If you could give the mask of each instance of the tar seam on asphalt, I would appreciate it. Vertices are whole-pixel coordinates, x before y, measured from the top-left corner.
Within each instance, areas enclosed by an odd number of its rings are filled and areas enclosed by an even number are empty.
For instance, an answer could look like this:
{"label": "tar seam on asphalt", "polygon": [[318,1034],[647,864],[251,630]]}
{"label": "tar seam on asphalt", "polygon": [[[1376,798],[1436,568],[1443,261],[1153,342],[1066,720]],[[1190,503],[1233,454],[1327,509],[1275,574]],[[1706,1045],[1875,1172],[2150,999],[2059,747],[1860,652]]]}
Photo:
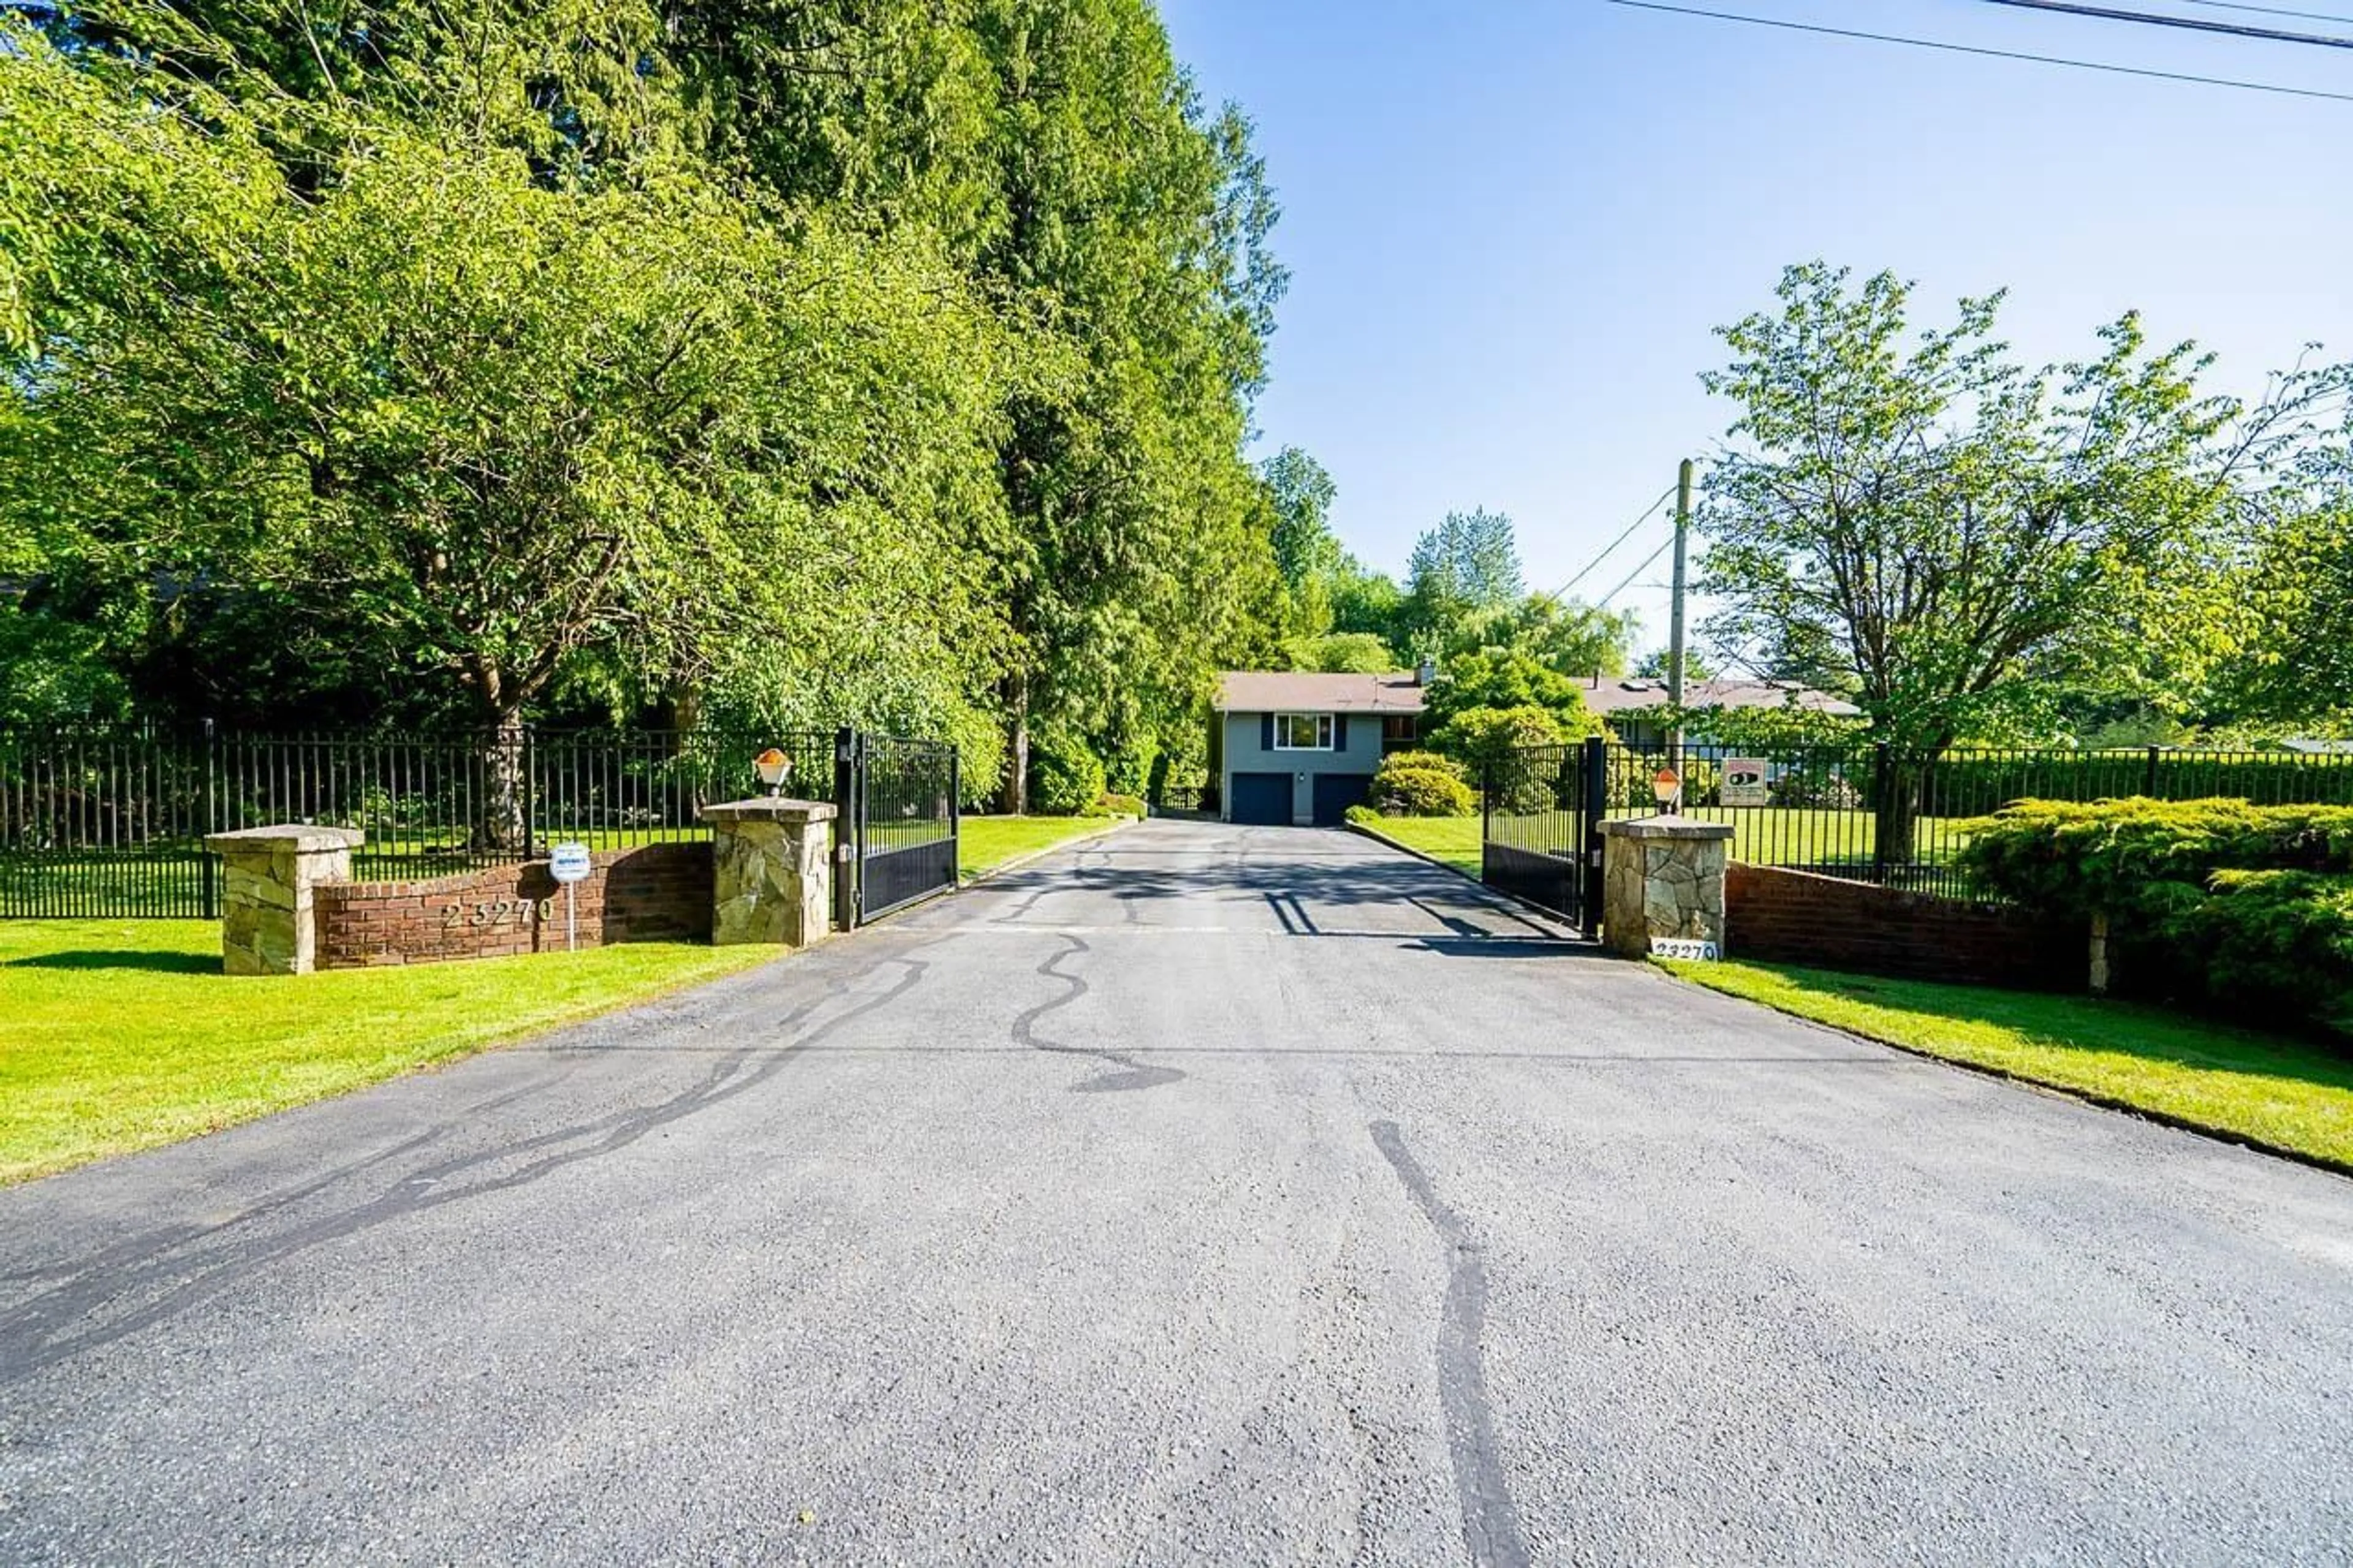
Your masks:
{"label": "tar seam on asphalt", "polygon": [[1056,968],[1063,960],[1090,952],[1086,942],[1074,935],[1061,938],[1068,944],[1037,966],[1036,973],[1071,987],[1065,994],[1037,1005],[1020,1014],[1012,1023],[1010,1036],[1017,1044],[1045,1053],[1084,1057],[1124,1068],[1072,1086],[1073,1093],[1123,1092],[1154,1088],[1181,1080],[1188,1075],[1174,1068],[1148,1066],[1122,1052],[1039,1039],[1035,1031],[1036,1022],[1045,1015],[1075,1003],[1090,990],[1086,980]]}
{"label": "tar seam on asphalt", "polygon": [[[616,1113],[442,1161],[406,1176],[395,1186],[344,1210],[248,1241],[234,1235],[282,1205],[271,1202],[121,1268],[92,1267],[34,1297],[0,1321],[0,1385],[15,1383],[74,1354],[111,1343],[177,1313],[268,1264],[417,1212],[525,1185],[570,1164],[612,1153],[671,1123],[729,1100],[772,1079],[810,1047],[852,1022],[897,1002],[923,980],[930,963],[902,955],[884,960],[905,972],[892,985],[826,1018],[782,1048],[743,1047],[714,1064],[698,1083],[655,1106]],[[98,1308],[140,1289],[165,1288],[143,1306],[100,1323],[90,1321]],[[849,994],[849,986],[836,978],[818,994],[778,1020],[788,1028],[809,1018],[826,1003]],[[543,1148],[554,1151],[520,1168],[459,1185],[442,1184]],[[382,1164],[396,1150],[362,1163]]]}
{"label": "tar seam on asphalt", "polygon": [[1374,1141],[1449,1251],[1450,1278],[1437,1343],[1439,1389],[1467,1548],[1472,1563],[1501,1568],[1520,1568],[1531,1561],[1502,1467],[1484,1379],[1481,1342],[1488,1289],[1482,1254],[1453,1211],[1439,1198],[1427,1175],[1406,1147],[1397,1123],[1382,1120],[1369,1127]]}

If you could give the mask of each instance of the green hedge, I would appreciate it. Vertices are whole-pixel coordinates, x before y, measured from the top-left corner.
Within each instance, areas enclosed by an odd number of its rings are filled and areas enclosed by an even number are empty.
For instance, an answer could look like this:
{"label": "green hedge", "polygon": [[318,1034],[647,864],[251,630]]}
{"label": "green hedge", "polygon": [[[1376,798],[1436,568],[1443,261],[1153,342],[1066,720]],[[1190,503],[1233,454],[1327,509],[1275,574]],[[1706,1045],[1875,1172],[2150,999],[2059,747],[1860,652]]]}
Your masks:
{"label": "green hedge", "polygon": [[2176,950],[2200,953],[2207,998],[2211,1002],[2258,1013],[2316,1017],[2353,1033],[2353,876],[2274,871],[2220,871],[2211,879],[2211,895],[2178,912],[2168,933]]}
{"label": "green hedge", "polygon": [[2025,800],[1961,826],[1968,837],[1958,861],[1988,891],[2029,906],[2079,917],[2103,911],[2114,916],[2146,909],[2155,915],[2179,903],[2180,889],[2202,895],[2215,873],[2224,870],[2353,871],[2353,808],[2325,805],[2257,806],[2242,800],[2216,799],[2178,802],[2128,798],[2088,803]]}
{"label": "green hedge", "polygon": [[1962,827],[1968,837],[1957,858],[1978,887],[2031,909],[2074,919],[2106,917],[2120,980],[2127,989],[2192,999],[2273,1017],[2353,1021],[2353,808],[2332,805],[2262,806],[2230,798],[2178,802],[2128,798],[2086,804],[2025,800]]}

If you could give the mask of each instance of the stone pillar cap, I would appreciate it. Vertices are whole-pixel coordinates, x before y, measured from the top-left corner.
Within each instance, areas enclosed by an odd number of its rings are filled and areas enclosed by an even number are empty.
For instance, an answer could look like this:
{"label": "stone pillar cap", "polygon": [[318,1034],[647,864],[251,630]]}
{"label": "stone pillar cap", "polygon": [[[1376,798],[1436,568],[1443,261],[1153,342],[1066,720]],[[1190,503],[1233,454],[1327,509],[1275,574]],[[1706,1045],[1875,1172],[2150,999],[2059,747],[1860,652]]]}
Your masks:
{"label": "stone pillar cap", "polygon": [[225,854],[244,850],[275,849],[283,847],[300,853],[325,852],[359,847],[364,840],[364,831],[353,828],[296,824],[269,826],[210,835],[204,840],[206,850]]}
{"label": "stone pillar cap", "polygon": [[760,796],[731,802],[708,805],[701,808],[700,816],[709,822],[767,821],[802,823],[832,819],[838,816],[837,807],[829,803],[779,797]]}
{"label": "stone pillar cap", "polygon": [[1599,826],[1605,836],[1637,839],[1694,840],[1730,839],[1736,832],[1734,824],[1701,821],[1677,816],[1654,816],[1641,818],[1606,820]]}

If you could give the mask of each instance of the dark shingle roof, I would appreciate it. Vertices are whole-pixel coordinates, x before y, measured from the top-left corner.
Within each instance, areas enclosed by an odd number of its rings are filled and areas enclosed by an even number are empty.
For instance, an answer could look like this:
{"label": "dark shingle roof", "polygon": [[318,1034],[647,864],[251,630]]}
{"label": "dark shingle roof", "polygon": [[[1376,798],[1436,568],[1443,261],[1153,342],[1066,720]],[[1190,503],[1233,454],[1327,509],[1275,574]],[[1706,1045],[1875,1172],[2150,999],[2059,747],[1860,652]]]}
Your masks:
{"label": "dark shingle roof", "polygon": [[1303,672],[1236,671],[1223,674],[1217,707],[1222,711],[1251,712],[1271,711],[1419,713],[1426,707],[1426,691],[1409,672],[1378,675]]}

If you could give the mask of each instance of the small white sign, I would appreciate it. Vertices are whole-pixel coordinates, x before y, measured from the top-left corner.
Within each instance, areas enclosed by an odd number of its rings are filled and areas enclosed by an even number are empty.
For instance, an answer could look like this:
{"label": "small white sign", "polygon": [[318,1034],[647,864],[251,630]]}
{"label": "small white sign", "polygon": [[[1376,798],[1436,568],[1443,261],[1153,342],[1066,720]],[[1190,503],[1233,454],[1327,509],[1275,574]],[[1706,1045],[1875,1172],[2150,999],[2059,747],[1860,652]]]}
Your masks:
{"label": "small white sign", "polygon": [[549,862],[551,876],[559,884],[575,883],[586,879],[592,874],[592,863],[589,847],[582,842],[563,842],[551,847]]}
{"label": "small white sign", "polygon": [[1666,939],[1654,937],[1651,942],[1653,956],[1673,959],[1704,961],[1718,961],[1721,956],[1718,944],[1713,942],[1687,939]]}
{"label": "small white sign", "polygon": [[1770,805],[1768,763],[1766,760],[1754,758],[1725,759],[1721,765],[1719,800],[1724,806],[1766,806]]}

